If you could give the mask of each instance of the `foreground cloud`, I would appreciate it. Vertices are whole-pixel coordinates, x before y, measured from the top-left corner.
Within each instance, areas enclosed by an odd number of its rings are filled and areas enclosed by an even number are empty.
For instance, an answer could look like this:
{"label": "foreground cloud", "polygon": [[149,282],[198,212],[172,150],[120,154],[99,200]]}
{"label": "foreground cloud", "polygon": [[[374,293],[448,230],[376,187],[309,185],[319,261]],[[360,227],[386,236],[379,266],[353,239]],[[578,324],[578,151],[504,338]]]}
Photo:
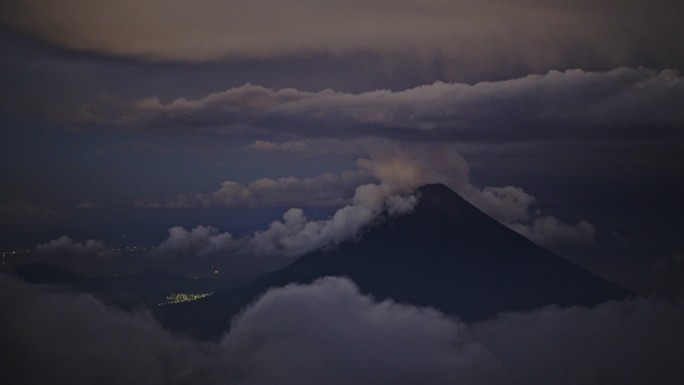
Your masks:
{"label": "foreground cloud", "polygon": [[562,309],[553,306],[526,313],[512,313],[502,314],[496,319],[472,325],[471,330],[474,337],[500,358],[506,369],[506,383],[517,384],[529,383],[624,384],[675,384],[684,380],[684,370],[676,363],[684,353],[682,346],[674,346],[671,341],[684,341],[684,332],[680,326],[684,316],[684,306],[654,299],[639,298],[631,301],[606,303],[591,309],[576,307]]}
{"label": "foreground cloud", "polygon": [[[84,124],[101,124],[147,130],[195,132],[204,130],[229,134],[244,133],[257,127],[263,135],[302,134],[310,137],[343,138],[378,137],[409,141],[510,141],[580,139],[603,140],[621,140],[637,138],[654,138],[670,134],[684,124],[684,116],[679,101],[684,99],[684,79],[674,71],[668,70],[659,72],[641,68],[618,68],[605,72],[587,72],[580,70],[556,71],[498,82],[483,82],[472,85],[457,83],[436,83],[398,92],[381,90],[356,94],[350,94],[333,91],[308,92],[291,89],[273,90],[251,84],[212,94],[197,100],[179,99],[164,104],[157,98],[144,99],[131,104],[114,105],[109,103],[84,107],[77,118]],[[267,146],[268,141],[254,143],[252,148],[263,150],[304,150],[293,142],[292,148]]]}
{"label": "foreground cloud", "polygon": [[141,314],[133,315],[108,308],[91,296],[63,293],[29,286],[0,273],[0,300],[5,311],[0,320],[3,344],[0,348],[5,358],[1,364],[5,380],[12,383],[35,384],[135,384],[187,383],[201,372],[201,363],[196,360],[202,355],[198,344],[189,343],[166,332],[148,315]]}
{"label": "foreground cloud", "polygon": [[[498,360],[480,344],[472,339],[465,325],[433,310],[397,304],[389,300],[378,303],[360,294],[357,287],[349,280],[338,278],[324,278],[308,286],[290,285],[284,288],[270,291],[234,320],[230,333],[222,339],[221,345],[231,357],[236,358],[237,368],[251,373],[250,382],[266,384],[323,383],[328,384],[375,383],[412,384],[420,383],[443,384],[456,380],[466,383],[486,383],[495,378],[493,374],[498,368]],[[253,371],[249,369],[267,367],[268,371]],[[266,341],[255,345],[253,341]]]}
{"label": "foreground cloud", "polygon": [[3,375],[14,383],[35,384],[130,384],[183,384],[187,383],[276,384],[316,383],[335,384],[413,384],[417,383],[448,384],[458,383],[481,384],[579,383],[584,384],[680,384],[684,379],[681,358],[684,353],[684,308],[679,304],[644,299],[599,305],[595,309],[550,307],[529,312],[503,314],[493,320],[467,325],[432,310],[387,301],[379,302],[361,294],[351,281],[341,278],[324,278],[310,285],[292,285],[270,291],[233,320],[232,329],[217,342],[193,341],[167,332],[148,315],[123,313],[104,306],[92,297],[30,286],[0,273],[0,303],[5,312],[0,321],[0,328]]}

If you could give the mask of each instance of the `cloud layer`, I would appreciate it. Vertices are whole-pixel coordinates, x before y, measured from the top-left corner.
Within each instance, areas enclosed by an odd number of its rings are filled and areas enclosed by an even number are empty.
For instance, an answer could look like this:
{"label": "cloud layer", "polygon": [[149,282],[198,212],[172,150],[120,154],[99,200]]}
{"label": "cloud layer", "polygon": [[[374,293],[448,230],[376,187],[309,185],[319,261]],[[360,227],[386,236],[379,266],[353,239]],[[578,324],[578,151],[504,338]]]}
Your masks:
{"label": "cloud layer", "polygon": [[[315,93],[290,89],[274,90],[258,86],[248,85],[212,94],[196,100],[178,99],[166,104],[155,98],[144,99],[131,104],[108,104],[85,106],[77,119],[86,124],[96,123],[145,130],[192,132],[215,131],[231,135],[260,132],[263,140],[275,134],[304,134],[310,137],[345,138],[382,137],[401,140],[480,141],[490,142],[563,139],[618,140],[660,137],[681,129],[684,119],[680,101],[684,99],[684,80],[676,72],[669,70],[659,72],[641,68],[617,68],[606,72],[587,72],[580,70],[556,71],[498,82],[483,82],[472,85],[457,83],[437,83],[397,92],[381,90],[356,94],[350,94],[327,90]],[[257,142],[254,147],[263,149],[266,142]]]}
{"label": "cloud layer", "polygon": [[664,0],[652,1],[646,6],[640,2],[606,1],[600,3],[564,0],[551,3],[534,0],[479,2],[437,0],[424,1],[410,0],[399,3],[383,0],[356,2],[337,0],[289,0],[276,3],[260,0],[242,2],[210,0],[192,8],[183,0],[118,1],[114,3],[96,3],[80,0],[63,1],[58,4],[45,0],[27,0],[4,5],[1,20],[4,24],[47,41],[74,49],[93,51],[108,54],[160,60],[202,61],[228,57],[269,57],[320,52],[338,55],[357,51],[408,52],[424,56],[440,55],[459,62],[465,67],[506,65],[531,67],[535,69],[555,67],[571,58],[580,63],[619,64],[641,60],[667,64],[680,62],[683,54],[678,38],[683,32],[677,16],[682,14],[681,3]]}
{"label": "cloud layer", "polygon": [[507,313],[489,321],[467,325],[432,310],[394,303],[390,300],[379,302],[360,294],[354,283],[342,278],[325,278],[306,286],[292,285],[270,291],[233,320],[231,331],[216,342],[194,341],[169,333],[146,314],[130,314],[108,308],[89,296],[59,292],[27,285],[2,274],[0,280],[0,303],[6,314],[0,320],[1,351],[8,359],[0,362],[4,377],[16,383],[33,384],[45,383],[78,385],[96,382],[106,384],[183,384],[187,383],[278,384],[312,383],[341,384],[431,383],[508,384],[550,383],[613,384],[678,384],[684,381],[684,371],[680,366],[684,343],[684,310],[683,305],[644,299],[602,304],[593,309],[549,307],[525,313]]}

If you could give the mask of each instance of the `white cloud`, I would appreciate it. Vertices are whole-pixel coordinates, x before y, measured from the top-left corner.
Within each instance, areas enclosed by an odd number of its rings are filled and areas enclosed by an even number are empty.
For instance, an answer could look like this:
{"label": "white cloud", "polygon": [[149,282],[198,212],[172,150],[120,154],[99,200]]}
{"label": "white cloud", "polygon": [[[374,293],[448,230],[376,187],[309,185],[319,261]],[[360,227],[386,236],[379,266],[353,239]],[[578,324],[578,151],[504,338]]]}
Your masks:
{"label": "white cloud", "polygon": [[522,220],[526,220],[531,214],[530,206],[535,203],[536,199],[519,187],[509,185],[504,187],[494,187],[488,186],[482,189],[480,194],[475,198],[473,203],[486,213],[505,223],[511,223]]}
{"label": "white cloud", "polygon": [[417,202],[417,198],[411,195],[412,191],[390,184],[383,183],[358,186],[350,203],[336,211],[331,218],[320,220],[309,220],[302,209],[292,208],[285,212],[282,221],[274,221],[264,230],[256,231],[252,235],[236,240],[228,233],[221,233],[215,227],[199,226],[190,231],[179,226],[169,229],[169,236],[154,251],[154,255],[188,255],[203,256],[223,254],[227,257],[248,259],[266,257],[277,257],[294,258],[318,249],[333,247],[345,241],[354,239],[365,228],[374,223],[380,214],[386,212],[390,215],[400,215],[411,211]]}
{"label": "white cloud", "polygon": [[242,245],[242,240],[235,240],[230,233],[220,233],[218,229],[210,226],[198,226],[189,231],[184,228],[176,225],[168,230],[169,236],[159,246],[154,249],[153,254],[159,256],[179,255],[178,254],[202,257],[208,256],[220,253],[226,253],[237,249]]}
{"label": "white cloud", "polygon": [[386,185],[369,184],[360,186],[356,189],[352,204],[339,209],[330,219],[315,221],[308,220],[301,209],[290,209],[283,216],[283,221],[273,221],[266,230],[255,232],[244,248],[239,252],[243,254],[261,256],[280,255],[288,257],[296,257],[318,249],[336,246],[342,242],[353,239],[365,228],[373,223],[385,209],[392,215],[399,215],[411,211],[417,202],[415,197],[410,195],[406,196],[398,195],[396,188]]}
{"label": "white cloud", "polygon": [[72,254],[76,256],[84,256],[107,257],[114,255],[111,248],[101,241],[97,240],[89,239],[83,242],[78,242],[68,236],[64,235],[56,239],[50,241],[46,243],[37,245],[35,250],[39,253],[48,254],[60,254],[58,255]]}

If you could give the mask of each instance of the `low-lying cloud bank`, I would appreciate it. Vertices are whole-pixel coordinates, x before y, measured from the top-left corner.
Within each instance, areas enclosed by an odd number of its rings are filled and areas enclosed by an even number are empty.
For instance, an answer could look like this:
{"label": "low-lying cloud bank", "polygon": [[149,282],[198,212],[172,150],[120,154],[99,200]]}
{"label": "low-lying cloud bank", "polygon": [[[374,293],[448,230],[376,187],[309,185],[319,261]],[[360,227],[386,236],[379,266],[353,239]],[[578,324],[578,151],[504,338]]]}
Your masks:
{"label": "low-lying cloud bank", "polygon": [[564,309],[549,307],[529,312],[503,314],[492,320],[467,325],[434,310],[399,304],[389,301],[378,302],[361,294],[351,281],[341,278],[324,278],[310,285],[292,285],[270,291],[233,320],[232,329],[217,342],[198,342],[167,332],[149,315],[126,313],[106,307],[90,296],[56,291],[46,287],[31,286],[0,273],[0,303],[4,312],[0,325],[3,378],[14,383],[31,384],[187,384],[191,383],[272,384],[320,383],[331,384],[413,384],[417,383],[448,384],[458,383],[483,384],[681,384],[684,380],[681,358],[684,354],[684,307],[680,304],[640,298],[631,301],[606,303],[591,309],[575,307]]}

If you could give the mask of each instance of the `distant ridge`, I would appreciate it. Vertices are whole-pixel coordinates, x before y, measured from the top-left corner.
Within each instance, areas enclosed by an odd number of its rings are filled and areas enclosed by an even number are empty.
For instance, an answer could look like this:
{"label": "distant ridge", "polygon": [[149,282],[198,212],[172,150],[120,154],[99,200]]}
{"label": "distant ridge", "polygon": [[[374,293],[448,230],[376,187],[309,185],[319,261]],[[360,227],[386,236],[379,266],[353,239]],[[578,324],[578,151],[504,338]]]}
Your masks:
{"label": "distant ridge", "polygon": [[532,242],[486,215],[443,184],[429,184],[417,190],[419,202],[411,213],[397,217],[392,217],[369,229],[358,242],[347,242],[334,250],[314,252],[301,257],[292,264],[239,287],[217,293],[202,300],[164,307],[157,315],[169,328],[204,337],[218,334],[228,329],[230,319],[271,287],[280,287],[290,283],[309,283],[322,276],[346,276],[353,280],[363,293],[369,294],[380,300],[390,298],[398,302],[433,307],[469,322],[491,317],[503,311],[523,311],[554,304],[561,306],[592,306],[610,300],[627,298],[630,293]]}

